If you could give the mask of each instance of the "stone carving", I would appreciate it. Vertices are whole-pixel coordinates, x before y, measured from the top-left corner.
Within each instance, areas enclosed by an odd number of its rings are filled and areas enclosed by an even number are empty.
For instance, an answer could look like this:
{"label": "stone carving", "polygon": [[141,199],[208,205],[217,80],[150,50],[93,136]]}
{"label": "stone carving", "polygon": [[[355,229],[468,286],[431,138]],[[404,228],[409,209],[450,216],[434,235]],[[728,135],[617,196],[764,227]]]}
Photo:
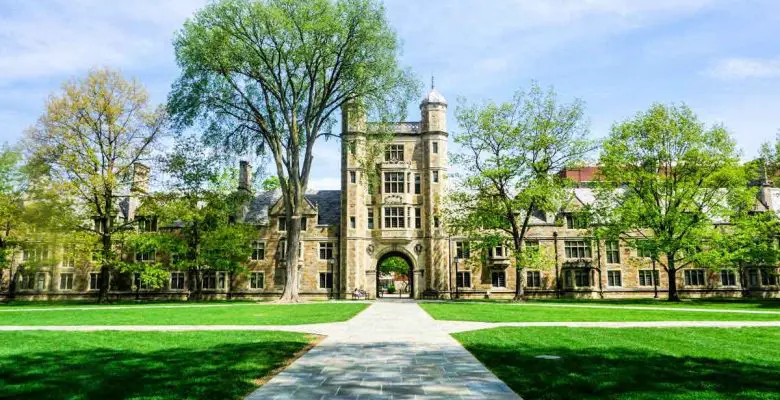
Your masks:
{"label": "stone carving", "polygon": [[414,251],[418,254],[420,254],[422,252],[423,246],[420,244],[416,244],[414,248]]}
{"label": "stone carving", "polygon": [[387,204],[399,204],[403,203],[403,200],[402,196],[398,195],[389,195],[384,198],[384,203]]}
{"label": "stone carving", "polygon": [[373,255],[375,250],[375,248],[373,244],[369,244],[366,249],[367,254],[369,255]]}

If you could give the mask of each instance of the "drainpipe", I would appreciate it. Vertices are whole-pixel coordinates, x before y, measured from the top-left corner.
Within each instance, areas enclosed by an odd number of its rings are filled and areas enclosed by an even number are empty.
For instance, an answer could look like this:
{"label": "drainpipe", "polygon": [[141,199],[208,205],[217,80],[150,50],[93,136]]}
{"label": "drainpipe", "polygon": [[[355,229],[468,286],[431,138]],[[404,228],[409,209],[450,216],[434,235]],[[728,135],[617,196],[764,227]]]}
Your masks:
{"label": "drainpipe", "polygon": [[558,244],[558,234],[556,230],[553,234],[554,244],[555,266],[555,282],[556,298],[560,298],[560,286],[559,267]]}
{"label": "drainpipe", "polygon": [[[451,299],[452,297],[452,259],[451,254],[452,240],[451,235],[449,235],[448,240],[448,272],[449,276],[448,289],[450,297]],[[456,293],[457,291],[457,284],[456,286]],[[457,265],[456,263],[456,267],[457,269]]]}

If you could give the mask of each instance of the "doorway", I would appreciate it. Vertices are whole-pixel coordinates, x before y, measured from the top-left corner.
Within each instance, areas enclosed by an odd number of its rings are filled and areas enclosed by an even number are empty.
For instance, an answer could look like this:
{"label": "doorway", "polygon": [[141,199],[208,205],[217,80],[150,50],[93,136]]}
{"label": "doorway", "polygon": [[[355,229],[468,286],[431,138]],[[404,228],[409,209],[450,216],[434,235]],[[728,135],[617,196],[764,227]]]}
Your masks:
{"label": "doorway", "polygon": [[414,298],[414,272],[413,263],[407,254],[399,251],[391,251],[380,257],[377,262],[376,287],[377,298]]}

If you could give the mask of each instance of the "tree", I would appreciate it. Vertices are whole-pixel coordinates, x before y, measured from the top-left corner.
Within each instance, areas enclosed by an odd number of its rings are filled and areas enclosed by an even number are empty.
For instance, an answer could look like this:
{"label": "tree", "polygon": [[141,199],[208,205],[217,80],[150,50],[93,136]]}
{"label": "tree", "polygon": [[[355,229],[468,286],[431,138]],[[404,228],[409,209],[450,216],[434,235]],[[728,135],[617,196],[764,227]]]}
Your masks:
{"label": "tree", "polygon": [[107,301],[109,273],[121,257],[115,252],[113,237],[133,222],[118,220],[117,198],[128,193],[137,163],[150,155],[152,145],[164,132],[166,118],[162,108],[151,108],[147,92],[138,82],[125,80],[118,72],[107,69],[95,69],[84,78],[64,83],[61,94],[53,95],[47,100],[45,112],[36,125],[27,130],[27,144],[33,161],[44,165],[52,182],[63,182],[64,196],[72,198],[79,209],[82,219],[95,223],[72,228],[88,232],[99,239],[101,248],[99,288],[99,302]]}
{"label": "tree", "polygon": [[511,102],[497,104],[490,102],[483,105],[460,105],[455,112],[461,131],[454,136],[455,143],[459,144],[462,150],[453,156],[453,163],[463,171],[449,197],[449,225],[454,231],[466,234],[476,243],[475,247],[485,249],[504,244],[508,235],[511,239],[516,271],[516,301],[524,298],[523,269],[535,260],[541,260],[537,255],[524,253],[524,244],[533,213],[558,212],[568,195],[567,182],[556,173],[582,160],[595,147],[588,137],[588,130],[584,117],[583,105],[578,99],[569,104],[559,104],[553,89],[544,91],[535,83],[527,93],[518,92]]}
{"label": "tree", "polygon": [[153,250],[168,254],[170,258],[168,266],[173,269],[190,271],[190,281],[194,283],[194,295],[190,298],[199,299],[202,285],[202,271],[207,270],[216,270],[232,272],[242,270],[251,253],[251,241],[252,227],[232,222],[237,210],[250,198],[247,191],[235,191],[235,174],[222,168],[217,153],[203,146],[196,137],[185,137],[177,138],[173,151],[160,157],[159,162],[164,177],[166,190],[147,197],[139,211],[156,216],[161,224],[169,228],[157,234],[142,234],[135,241],[135,247],[148,251]]}
{"label": "tree", "polygon": [[179,126],[189,126],[199,120],[205,127],[205,138],[211,143],[237,153],[252,151],[258,154],[270,154],[276,168],[287,224],[286,281],[281,301],[298,302],[298,247],[300,239],[300,222],[313,159],[313,149],[318,139],[339,136],[332,132],[336,111],[346,104],[355,104],[364,112],[384,119],[405,114],[405,105],[415,92],[416,84],[397,62],[400,46],[396,35],[387,22],[383,8],[376,0],[318,0],[304,1],[282,0],[223,0],[207,6],[186,23],[174,40],[176,58],[182,71],[169,97],[169,107]]}
{"label": "tree", "polygon": [[408,275],[409,271],[409,267],[407,263],[402,257],[393,256],[384,260],[380,266],[380,272],[384,274],[389,274],[393,272],[399,275]]}
{"label": "tree", "polygon": [[666,106],[655,103],[648,111],[639,113],[633,118],[614,125],[610,135],[604,144],[600,160],[601,188],[598,196],[605,229],[611,230],[614,237],[618,237],[631,246],[643,249],[668,273],[668,301],[680,301],[677,286],[677,271],[698,260],[708,238],[712,236],[715,222],[728,220],[736,210],[745,209],[745,202],[754,199],[747,189],[747,174],[740,164],[734,141],[723,126],[705,127],[687,106]]}

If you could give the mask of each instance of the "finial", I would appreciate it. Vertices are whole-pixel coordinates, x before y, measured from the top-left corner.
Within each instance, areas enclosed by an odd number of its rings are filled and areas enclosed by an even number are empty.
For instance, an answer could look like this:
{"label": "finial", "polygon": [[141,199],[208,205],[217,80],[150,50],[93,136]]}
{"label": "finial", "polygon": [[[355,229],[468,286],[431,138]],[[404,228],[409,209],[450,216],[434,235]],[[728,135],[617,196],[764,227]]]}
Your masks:
{"label": "finial", "polygon": [[435,82],[433,74],[431,77],[431,89],[433,90],[435,87]]}

